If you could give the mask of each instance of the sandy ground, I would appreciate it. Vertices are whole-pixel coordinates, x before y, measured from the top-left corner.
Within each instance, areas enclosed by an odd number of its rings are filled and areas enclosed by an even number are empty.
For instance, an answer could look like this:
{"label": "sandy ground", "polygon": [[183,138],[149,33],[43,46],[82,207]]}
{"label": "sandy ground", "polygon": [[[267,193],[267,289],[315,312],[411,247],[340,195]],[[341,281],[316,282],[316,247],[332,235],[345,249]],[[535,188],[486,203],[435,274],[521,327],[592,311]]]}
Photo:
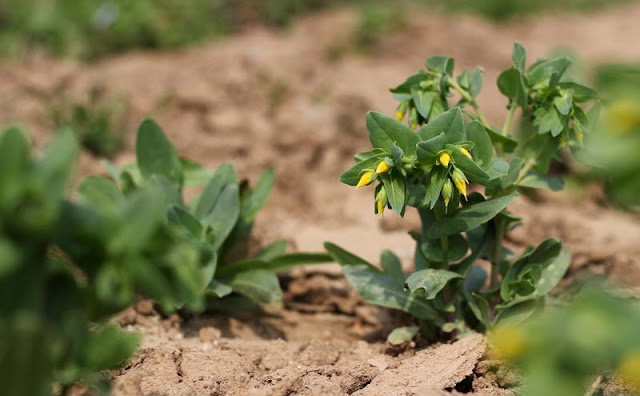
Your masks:
{"label": "sandy ground", "polygon": [[[383,39],[375,54],[334,56],[336,49],[348,47],[357,18],[350,10],[306,17],[284,34],[258,29],[228,40],[168,54],[129,54],[89,65],[39,58],[0,69],[0,123],[19,119],[29,126],[37,145],[49,140],[46,102],[58,100],[60,94],[82,97],[91,86],[102,86],[111,94],[128,98],[132,126],[148,115],[156,119],[175,142],[181,154],[212,167],[233,159],[244,177],[254,180],[264,167],[276,168],[277,186],[255,230],[265,243],[285,236],[297,250],[320,250],[325,239],[336,242],[374,261],[382,248],[391,248],[409,265],[414,243],[405,233],[418,224],[412,213],[403,221],[389,213],[381,222],[372,213],[370,191],[354,191],[338,182],[338,174],[349,166],[353,153],[368,148],[364,114],[369,109],[393,113],[395,104],[386,90],[420,67],[427,56],[444,53],[456,57],[459,67],[485,66],[485,88],[478,101],[490,120],[499,125],[506,102],[493,83],[499,71],[509,65],[513,40],[519,40],[527,47],[530,60],[568,47],[584,61],[584,70],[607,61],[640,61],[640,4],[598,13],[566,16],[554,15],[496,25],[471,17],[458,17],[413,13],[406,28]],[[480,361],[486,346],[481,336],[474,336],[451,345],[434,346],[424,349],[389,350],[381,341],[391,327],[408,319],[361,303],[332,265],[288,275],[286,309],[258,314],[161,319],[150,307],[125,313],[124,322],[147,335],[141,353],[116,374],[116,395],[316,395],[438,394],[443,389],[473,390],[478,394],[510,394],[511,379]],[[515,203],[513,210],[524,218],[525,225],[511,234],[509,240],[517,250],[551,236],[564,240],[573,254],[572,276],[584,272],[607,275],[631,287],[640,287],[640,220],[598,204],[597,192],[543,194],[540,200]],[[85,154],[79,167],[82,174],[104,172],[99,161]],[[116,162],[131,161],[134,133],[128,134],[129,147]]]}

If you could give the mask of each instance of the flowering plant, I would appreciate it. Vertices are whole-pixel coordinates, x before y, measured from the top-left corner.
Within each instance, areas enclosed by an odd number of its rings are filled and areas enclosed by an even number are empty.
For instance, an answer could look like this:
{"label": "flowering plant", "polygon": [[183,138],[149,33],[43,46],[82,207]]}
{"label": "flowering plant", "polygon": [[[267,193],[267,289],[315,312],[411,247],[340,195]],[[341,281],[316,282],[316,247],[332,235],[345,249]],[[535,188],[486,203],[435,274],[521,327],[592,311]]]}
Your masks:
{"label": "flowering plant", "polygon": [[[519,197],[518,190],[542,188],[556,190],[562,187],[561,179],[546,176],[550,162],[564,147],[580,148],[585,133],[597,117],[598,106],[585,107],[585,103],[596,99],[596,92],[566,76],[571,61],[564,57],[540,60],[525,69],[526,51],[516,42],[513,52],[513,65],[499,75],[497,82],[500,90],[508,99],[507,115],[501,131],[491,125],[481,111],[476,99],[482,87],[482,67],[454,75],[454,59],[437,55],[426,60],[426,71],[419,71],[390,91],[399,102],[395,119],[376,112],[368,112],[366,119],[372,150],[355,155],[355,165],[340,176],[342,182],[355,187],[374,185],[374,212],[381,216],[388,207],[403,217],[407,206],[417,208],[422,224],[421,229],[410,232],[416,243],[413,273],[403,272],[399,258],[389,251],[382,252],[381,269],[331,243],[325,243],[326,249],[343,267],[346,277],[364,298],[372,303],[405,311],[417,318],[420,326],[399,330],[405,337],[391,337],[400,342],[415,335],[420,328],[426,337],[436,337],[446,333],[461,334],[470,330],[484,330],[505,319],[522,320],[543,306],[546,294],[560,281],[569,265],[570,256],[556,239],[549,239],[517,256],[503,245],[504,235],[522,220],[508,211],[507,206]],[[513,128],[513,119],[519,108],[521,114],[519,128]],[[490,275],[479,263],[480,259],[491,262]]]}

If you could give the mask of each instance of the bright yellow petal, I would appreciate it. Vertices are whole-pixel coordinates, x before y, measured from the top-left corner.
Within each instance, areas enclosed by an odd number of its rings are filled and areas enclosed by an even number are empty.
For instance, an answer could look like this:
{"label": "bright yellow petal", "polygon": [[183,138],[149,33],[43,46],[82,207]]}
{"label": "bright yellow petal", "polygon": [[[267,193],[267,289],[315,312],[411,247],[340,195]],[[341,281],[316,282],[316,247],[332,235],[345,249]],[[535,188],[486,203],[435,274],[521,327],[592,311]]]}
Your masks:
{"label": "bright yellow petal", "polygon": [[398,121],[402,121],[404,119],[405,113],[404,111],[398,110],[396,113],[396,118]]}
{"label": "bright yellow petal", "polygon": [[461,152],[466,156],[471,159],[472,157],[468,150],[466,148],[462,147],[460,147]]}
{"label": "bright yellow petal", "polygon": [[374,171],[366,171],[361,177],[356,187],[359,188],[366,185],[370,184],[372,180],[373,172]]}
{"label": "bright yellow petal", "polygon": [[385,207],[383,204],[382,199],[381,201],[380,199],[376,201],[377,205],[378,212],[378,216],[382,217]]}
{"label": "bright yellow petal", "polygon": [[445,167],[449,167],[448,166],[450,162],[451,158],[449,154],[445,152],[444,152],[440,154],[439,159],[440,164]]}
{"label": "bright yellow petal", "polygon": [[382,160],[378,165],[375,172],[379,174],[383,173],[388,172],[391,168],[386,162],[385,160]]}
{"label": "bright yellow petal", "polygon": [[454,182],[456,186],[460,192],[462,194],[466,197],[467,194],[466,189],[466,181],[463,179],[454,174]]}

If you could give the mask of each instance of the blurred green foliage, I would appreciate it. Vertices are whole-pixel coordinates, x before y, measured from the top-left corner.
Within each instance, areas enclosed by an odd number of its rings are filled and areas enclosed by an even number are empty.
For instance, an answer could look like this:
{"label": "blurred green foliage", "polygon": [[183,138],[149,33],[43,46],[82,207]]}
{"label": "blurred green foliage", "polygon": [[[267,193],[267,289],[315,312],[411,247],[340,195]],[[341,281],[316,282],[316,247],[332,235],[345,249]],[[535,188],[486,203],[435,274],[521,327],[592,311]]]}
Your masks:
{"label": "blurred green foliage", "polygon": [[[553,307],[524,324],[518,325],[503,322],[489,337],[497,357],[508,360],[521,370],[525,378],[523,396],[549,395],[580,396],[597,393],[600,383],[597,376],[614,374],[623,378],[630,387],[640,386],[640,337],[637,332],[640,327],[640,307],[637,302],[613,295],[598,287],[588,286],[568,302]],[[591,386],[590,393],[585,393]]]}
{"label": "blurred green foliage", "polygon": [[124,147],[128,106],[127,102],[113,98],[105,98],[103,90],[95,87],[90,90],[88,100],[73,100],[57,96],[55,102],[51,105],[50,113],[55,129],[67,128],[74,132],[83,148],[96,156],[111,158],[120,152]]}
{"label": "blurred green foliage", "polygon": [[546,0],[535,1],[519,0],[405,0],[401,1],[381,0],[121,0],[4,0],[0,5],[0,57],[17,58],[35,50],[43,50],[55,56],[70,56],[89,60],[134,49],[156,49],[175,48],[207,38],[230,34],[249,24],[263,24],[282,27],[290,23],[292,19],[303,14],[340,5],[355,5],[362,9],[361,21],[356,32],[357,44],[365,47],[376,42],[376,36],[385,32],[385,26],[394,25],[398,19],[398,9],[409,3],[428,10],[439,8],[452,12],[474,12],[497,21],[515,16],[533,14],[548,10],[584,10],[632,0],[572,0],[561,2]]}

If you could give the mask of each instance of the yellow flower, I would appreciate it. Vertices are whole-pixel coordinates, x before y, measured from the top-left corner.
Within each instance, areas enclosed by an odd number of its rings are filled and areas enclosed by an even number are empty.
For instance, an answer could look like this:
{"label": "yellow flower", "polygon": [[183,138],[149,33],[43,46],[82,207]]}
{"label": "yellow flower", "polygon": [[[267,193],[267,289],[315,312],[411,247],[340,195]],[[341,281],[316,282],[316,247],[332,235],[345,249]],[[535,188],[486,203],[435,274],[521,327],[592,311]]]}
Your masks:
{"label": "yellow flower", "polygon": [[466,185],[468,182],[463,172],[456,168],[453,173],[453,179],[454,183],[459,191],[466,197],[467,196],[466,189]]}
{"label": "yellow flower", "polygon": [[527,343],[526,336],[521,328],[512,324],[501,324],[488,334],[491,347],[490,354],[497,359],[512,360],[517,358],[527,349]]}
{"label": "yellow flower", "polygon": [[633,387],[640,391],[640,350],[636,349],[636,350],[625,356],[622,360],[618,368],[618,372],[621,378],[627,383]]}
{"label": "yellow flower", "polygon": [[412,121],[411,124],[411,129],[415,130],[416,128],[417,130],[418,125],[417,121]]}
{"label": "yellow flower", "polygon": [[400,110],[397,110],[396,114],[396,118],[398,121],[402,121],[404,118],[405,112]]}
{"label": "yellow flower", "polygon": [[460,147],[460,151],[466,156],[471,159],[472,157],[468,150],[466,148],[462,147]]}
{"label": "yellow flower", "polygon": [[375,172],[379,174],[383,173],[388,172],[391,168],[386,162],[384,159],[377,165],[376,171]]}
{"label": "yellow flower", "polygon": [[448,204],[452,195],[453,189],[453,187],[450,179],[448,177],[445,182],[441,191],[441,194],[443,198],[446,207],[448,207]]}
{"label": "yellow flower", "polygon": [[446,152],[442,152],[439,156],[439,158],[438,158],[441,165],[445,167],[448,167],[449,164],[451,159],[450,155]]}
{"label": "yellow flower", "polygon": [[640,107],[637,102],[629,99],[623,99],[612,104],[608,109],[606,116],[607,120],[613,128],[614,133],[625,134],[639,127],[640,127]]}
{"label": "yellow flower", "polygon": [[385,207],[385,206],[380,198],[375,202],[377,203],[378,215],[378,216],[382,217]]}
{"label": "yellow flower", "polygon": [[372,180],[373,172],[374,171],[366,171],[361,177],[356,187],[359,188],[366,185],[370,184]]}

